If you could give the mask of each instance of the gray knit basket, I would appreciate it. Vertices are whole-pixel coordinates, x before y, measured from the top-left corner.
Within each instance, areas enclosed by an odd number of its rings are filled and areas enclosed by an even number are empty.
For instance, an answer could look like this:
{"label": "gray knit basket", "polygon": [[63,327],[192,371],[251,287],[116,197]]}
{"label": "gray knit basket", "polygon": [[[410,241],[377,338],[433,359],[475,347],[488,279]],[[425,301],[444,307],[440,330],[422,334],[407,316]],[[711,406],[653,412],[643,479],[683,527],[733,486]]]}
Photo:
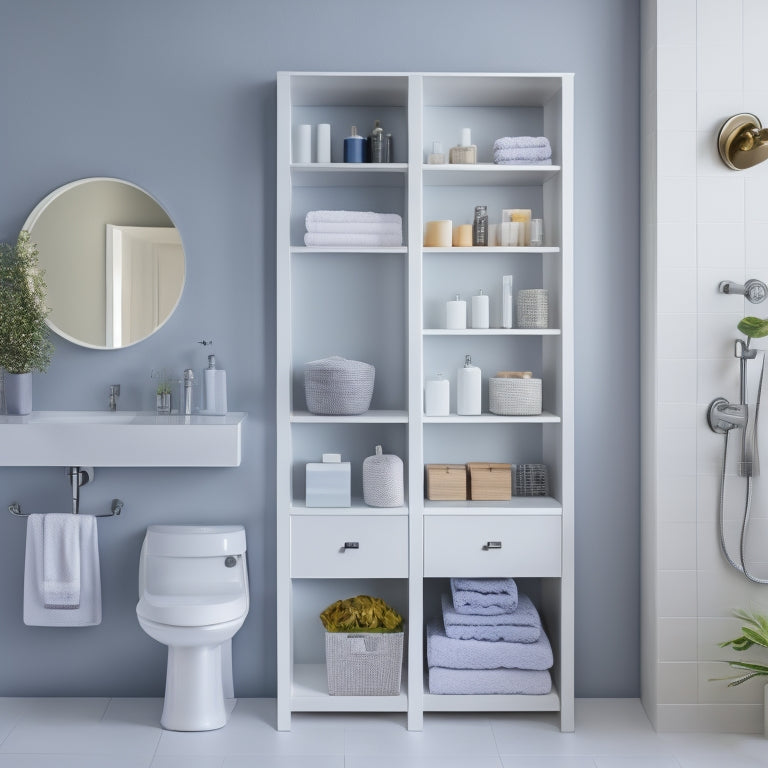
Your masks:
{"label": "gray knit basket", "polygon": [[404,633],[341,633],[325,632],[327,678],[329,695],[362,696],[398,696],[400,692]]}
{"label": "gray knit basket", "polygon": [[518,327],[522,329],[544,329],[548,327],[548,289],[525,289],[517,292],[517,319]]}
{"label": "gray knit basket", "polygon": [[373,392],[375,367],[366,363],[334,356],[305,364],[305,395],[308,409],[311,413],[319,415],[358,415],[366,412],[369,408]]}
{"label": "gray knit basket", "polygon": [[363,462],[363,496],[365,504],[374,507],[399,507],[404,505],[403,461],[397,456],[392,454],[383,454],[381,445],[377,445],[375,449],[375,455],[367,457]]}
{"label": "gray knit basket", "polygon": [[506,416],[525,416],[540,415],[542,411],[542,380],[535,378],[520,378],[490,377],[489,382],[489,411],[494,414]]}

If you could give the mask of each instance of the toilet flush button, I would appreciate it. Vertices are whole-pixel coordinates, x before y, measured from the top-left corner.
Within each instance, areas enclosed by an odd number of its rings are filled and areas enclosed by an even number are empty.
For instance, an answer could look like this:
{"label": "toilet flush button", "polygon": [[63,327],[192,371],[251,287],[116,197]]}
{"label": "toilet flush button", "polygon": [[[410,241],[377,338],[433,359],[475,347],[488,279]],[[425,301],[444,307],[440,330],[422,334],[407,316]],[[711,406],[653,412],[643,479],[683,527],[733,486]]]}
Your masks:
{"label": "toilet flush button", "polygon": [[237,562],[236,558],[233,556],[228,556],[225,560],[225,566],[229,568],[231,568],[235,566]]}

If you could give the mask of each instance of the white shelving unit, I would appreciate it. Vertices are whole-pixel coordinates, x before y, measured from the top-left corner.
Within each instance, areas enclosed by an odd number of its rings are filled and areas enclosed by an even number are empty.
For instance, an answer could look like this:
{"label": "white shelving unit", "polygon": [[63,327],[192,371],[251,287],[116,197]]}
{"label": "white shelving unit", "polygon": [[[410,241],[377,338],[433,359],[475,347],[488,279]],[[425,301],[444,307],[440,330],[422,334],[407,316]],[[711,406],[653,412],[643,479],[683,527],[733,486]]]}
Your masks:
{"label": "white shelving unit", "polygon": [[[341,73],[278,72],[277,165],[277,540],[278,730],[289,730],[293,711],[407,712],[408,729],[419,730],[427,711],[560,711],[562,730],[574,728],[573,569],[573,77],[568,74]],[[542,696],[430,695],[424,646],[424,622],[440,613],[439,597],[451,576],[512,576],[538,606],[555,654],[552,693]],[[326,687],[323,632],[318,615],[332,601],[356,594],[376,594],[406,616],[407,639],[400,696],[329,696]],[[424,464],[469,462],[547,463],[552,496],[496,502],[437,502],[424,500]],[[335,353],[377,366],[372,410],[356,417],[322,417],[304,410],[303,363]],[[491,224],[498,222],[502,208],[529,208],[546,223],[544,247],[426,248],[421,245],[425,220],[451,218],[455,225],[471,222],[475,204],[487,204]],[[305,248],[304,216],[317,208],[397,212],[403,217],[405,246],[397,248]],[[479,416],[424,417],[422,384],[427,376],[459,368],[468,353],[483,371],[483,413]],[[497,370],[530,370],[543,380],[543,413],[538,417],[504,417],[487,413],[487,379]],[[303,465],[332,450],[352,462],[352,507],[340,509],[306,508]],[[377,444],[404,458],[407,505],[394,509],[375,509],[362,503],[361,464]],[[515,289],[543,287],[550,291],[550,328],[540,330],[500,329],[501,277],[515,274]],[[553,146],[553,166],[494,166],[491,149],[494,139],[506,135],[546,135]],[[377,118],[394,138],[393,164],[343,164],[341,143],[353,124],[365,136]],[[491,327],[487,330],[450,331],[441,327],[443,303],[457,291],[468,297],[482,287],[491,296]],[[298,124],[332,123],[332,163],[292,163],[292,136]],[[446,152],[468,125],[479,151],[477,165],[426,165],[433,140],[441,141]],[[484,551],[481,542],[502,540],[503,550]],[[340,552],[347,539],[361,542],[354,554]],[[452,408],[455,413],[455,373],[451,378]]]}

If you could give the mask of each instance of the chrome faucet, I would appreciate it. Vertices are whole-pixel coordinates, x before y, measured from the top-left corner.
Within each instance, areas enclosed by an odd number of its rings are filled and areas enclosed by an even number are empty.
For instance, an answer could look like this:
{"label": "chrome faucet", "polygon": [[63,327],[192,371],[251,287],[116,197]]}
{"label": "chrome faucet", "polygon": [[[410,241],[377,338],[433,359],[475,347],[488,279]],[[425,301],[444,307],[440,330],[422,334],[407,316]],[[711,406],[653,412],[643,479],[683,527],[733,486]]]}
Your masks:
{"label": "chrome faucet", "polygon": [[120,384],[114,384],[110,386],[109,401],[108,405],[110,411],[117,411],[117,399],[120,394]]}

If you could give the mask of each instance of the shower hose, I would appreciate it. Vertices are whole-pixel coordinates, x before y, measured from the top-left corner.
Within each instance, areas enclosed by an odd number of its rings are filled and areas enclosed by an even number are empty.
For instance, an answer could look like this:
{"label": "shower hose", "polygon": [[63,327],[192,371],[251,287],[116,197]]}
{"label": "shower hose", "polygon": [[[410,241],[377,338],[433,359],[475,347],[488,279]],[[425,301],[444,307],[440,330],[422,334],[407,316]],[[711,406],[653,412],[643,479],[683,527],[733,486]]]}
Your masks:
{"label": "shower hose", "polygon": [[[757,584],[768,584],[768,579],[761,579],[750,573],[746,560],[746,546],[752,503],[753,478],[751,473],[746,477],[747,487],[743,520],[741,530],[739,553],[740,563],[735,562],[731,557],[727,549],[725,539],[724,509],[725,497],[726,464],[728,452],[728,438],[730,430],[725,432],[725,441],[721,475],[719,499],[719,537],[721,551],[730,565],[741,573],[750,581]],[[757,419],[757,411],[754,418]]]}

